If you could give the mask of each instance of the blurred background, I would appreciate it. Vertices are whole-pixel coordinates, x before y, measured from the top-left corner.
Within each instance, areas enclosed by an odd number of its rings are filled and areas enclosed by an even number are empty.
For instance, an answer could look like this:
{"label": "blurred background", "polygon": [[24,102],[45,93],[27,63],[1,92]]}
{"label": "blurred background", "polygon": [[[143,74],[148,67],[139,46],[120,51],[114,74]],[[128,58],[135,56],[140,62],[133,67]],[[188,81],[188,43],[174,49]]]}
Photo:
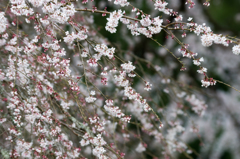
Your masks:
{"label": "blurred background", "polygon": [[[153,84],[153,89],[146,96],[158,103],[159,107],[154,108],[164,120],[167,125],[172,119],[171,112],[177,109],[176,98],[172,93],[167,92],[171,84],[179,89],[190,94],[194,94],[200,99],[204,101],[208,106],[201,118],[193,112],[189,111],[189,107],[186,102],[182,102],[183,106],[181,109],[188,112],[188,119],[180,120],[186,129],[184,133],[179,134],[179,138],[193,148],[194,153],[187,154],[192,158],[231,159],[238,159],[240,155],[240,93],[231,88],[219,83],[215,86],[207,88],[200,87],[203,76],[197,73],[197,66],[193,65],[192,60],[181,57],[181,53],[177,51],[180,47],[176,42],[163,31],[159,34],[152,37],[163,45],[183,61],[186,65],[187,71],[179,71],[181,67],[180,63],[165,49],[157,45],[151,40],[142,35],[136,37],[132,36],[126,26],[121,24],[118,29],[117,33],[111,34],[105,30],[106,19],[98,14],[94,14],[94,20],[98,25],[99,32],[111,42],[113,46],[120,48],[121,51],[117,53],[118,55],[135,62],[138,73]],[[214,33],[236,37],[240,37],[240,12],[239,8],[240,4],[240,0],[214,0],[210,1],[210,6],[208,7],[201,5],[206,1],[198,0],[193,0],[196,6],[192,9],[189,9],[184,0],[168,0],[168,7],[178,12],[184,17],[182,21],[187,21],[187,17],[192,17],[194,22],[210,26]],[[181,38],[183,31],[172,31],[183,42],[189,44],[189,49],[194,52],[198,52],[198,58],[203,57],[204,61],[202,65],[208,69],[208,76],[226,83],[240,90],[240,57],[232,53],[232,44],[228,47],[215,44],[207,48],[202,46],[200,37],[188,32],[186,38]],[[148,0],[129,0],[129,2],[146,13],[152,15],[150,17],[161,16],[172,21],[174,17],[168,17],[154,10],[152,1]],[[105,1],[96,1],[96,5],[98,9],[102,10],[107,6],[107,11],[112,11],[118,9],[109,2]],[[162,76],[157,76],[155,71],[146,63],[137,57],[150,61],[158,69]],[[150,146],[147,150],[159,157],[158,149]],[[176,153],[174,158],[184,159],[187,155],[180,155]],[[132,12],[126,11],[126,15],[130,15],[134,16]],[[146,152],[144,158],[152,158]],[[195,127],[197,133],[192,133],[193,127]],[[138,87],[138,80],[134,81],[136,87]],[[169,79],[170,83],[163,81]],[[140,93],[142,89],[140,85],[139,89]]]}

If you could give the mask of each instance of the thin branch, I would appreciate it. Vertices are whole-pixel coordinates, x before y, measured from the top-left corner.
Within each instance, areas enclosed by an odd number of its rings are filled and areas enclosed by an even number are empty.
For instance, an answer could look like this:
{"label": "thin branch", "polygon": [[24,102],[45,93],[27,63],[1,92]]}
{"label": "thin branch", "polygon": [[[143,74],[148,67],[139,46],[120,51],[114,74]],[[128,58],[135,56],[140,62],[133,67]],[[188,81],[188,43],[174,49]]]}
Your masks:
{"label": "thin branch", "polygon": [[[79,9],[77,8],[74,10],[79,11],[83,11],[90,12],[95,13],[93,12],[105,14],[110,14],[111,12],[99,10],[83,9]],[[138,19],[126,16],[121,16],[124,18],[136,21],[141,21]]]}

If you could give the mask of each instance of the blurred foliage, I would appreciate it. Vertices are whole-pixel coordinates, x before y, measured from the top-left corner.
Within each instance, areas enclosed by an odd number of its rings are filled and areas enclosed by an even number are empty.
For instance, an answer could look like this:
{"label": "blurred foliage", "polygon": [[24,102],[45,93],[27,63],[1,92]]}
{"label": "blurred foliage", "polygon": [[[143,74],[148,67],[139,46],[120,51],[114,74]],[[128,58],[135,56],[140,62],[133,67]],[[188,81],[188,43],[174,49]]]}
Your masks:
{"label": "blurred foliage", "polygon": [[240,31],[239,29],[240,27],[240,9],[239,11],[240,1],[238,0],[230,0],[232,1],[226,0],[212,0],[209,8],[207,8],[207,12],[206,13],[209,18],[210,22],[212,22],[216,31],[231,31],[235,35],[239,35]]}

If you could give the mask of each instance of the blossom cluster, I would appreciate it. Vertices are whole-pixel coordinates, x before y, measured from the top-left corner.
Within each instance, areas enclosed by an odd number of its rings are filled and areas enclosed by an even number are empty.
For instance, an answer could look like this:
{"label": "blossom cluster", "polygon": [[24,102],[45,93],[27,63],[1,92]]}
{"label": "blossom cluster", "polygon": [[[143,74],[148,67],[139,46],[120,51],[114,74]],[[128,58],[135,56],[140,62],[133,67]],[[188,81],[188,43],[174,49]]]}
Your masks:
{"label": "blossom cluster", "polygon": [[106,30],[112,33],[114,33],[118,30],[116,28],[118,25],[119,21],[123,15],[125,13],[120,10],[116,11],[118,12],[115,11],[111,13],[110,12],[110,17],[106,19],[108,20],[108,21],[105,28],[106,28]]}
{"label": "blossom cluster", "polygon": [[[127,19],[122,17],[124,13],[120,10],[117,11],[119,12],[114,11],[113,13],[110,13],[110,17],[106,19],[108,20],[106,27],[105,26],[106,30],[112,33],[116,33],[116,28],[118,25],[119,21],[119,19],[122,23],[127,24],[128,29],[131,30],[132,35],[138,35],[142,34],[149,38],[151,38],[153,34],[157,34],[161,32],[162,28],[161,28],[163,21],[163,20],[158,17],[153,18],[155,19],[150,19],[150,17],[148,14],[147,16],[143,15],[141,17],[143,18],[139,21],[129,23],[131,22]],[[138,26],[138,24],[140,21],[141,27]]]}

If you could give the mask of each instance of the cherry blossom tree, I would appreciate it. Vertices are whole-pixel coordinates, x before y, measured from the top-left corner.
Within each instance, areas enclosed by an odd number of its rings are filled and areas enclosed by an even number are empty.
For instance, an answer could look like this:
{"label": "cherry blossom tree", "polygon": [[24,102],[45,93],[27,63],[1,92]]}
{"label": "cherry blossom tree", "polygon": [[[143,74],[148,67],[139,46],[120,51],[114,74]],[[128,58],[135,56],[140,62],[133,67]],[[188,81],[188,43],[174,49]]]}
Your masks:
{"label": "cherry blossom tree", "polygon": [[[225,57],[208,54],[214,46],[219,53],[219,48],[228,49],[228,56],[235,60],[239,59],[240,49],[240,40],[234,36],[223,33],[217,33],[206,23],[202,23],[200,18],[196,14],[199,8],[205,8],[211,5],[208,0],[200,3],[190,0],[186,0],[185,5],[189,11],[181,13],[177,11],[173,3],[161,0],[142,0],[148,9],[141,8],[140,1],[119,0],[1,0],[0,15],[0,39],[1,59],[0,70],[1,96],[0,100],[1,158],[98,158],[102,159],[127,158],[186,158],[205,157],[209,150],[217,145],[210,145],[208,141],[213,140],[212,134],[222,127],[211,128],[211,124],[206,121],[219,116],[219,111],[224,110],[221,115],[226,116],[224,123],[226,130],[233,130],[230,134],[226,131],[219,142],[236,141],[240,138],[238,131],[240,120],[233,116],[240,114],[235,102],[240,93],[236,83],[226,83],[225,80],[214,75],[211,70],[214,64],[209,59]],[[235,142],[232,147],[219,145],[218,151],[231,150],[235,156],[239,155],[238,149],[240,144]],[[215,108],[208,105],[230,101],[233,106]],[[220,91],[214,91],[218,85],[230,88],[231,92],[227,95]],[[196,149],[190,141],[198,141],[197,145],[204,147],[202,151]],[[212,157],[218,158],[221,152],[215,153]],[[148,48],[144,50],[145,43],[149,43]],[[195,73],[188,73],[190,69]]]}

